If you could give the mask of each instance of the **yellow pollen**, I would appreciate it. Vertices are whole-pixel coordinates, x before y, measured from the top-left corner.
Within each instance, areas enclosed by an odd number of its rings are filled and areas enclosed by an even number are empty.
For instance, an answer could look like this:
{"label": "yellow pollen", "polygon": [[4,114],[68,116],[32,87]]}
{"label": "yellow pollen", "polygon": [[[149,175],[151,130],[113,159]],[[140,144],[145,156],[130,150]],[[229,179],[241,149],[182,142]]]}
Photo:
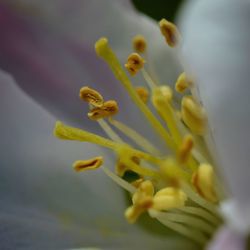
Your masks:
{"label": "yellow pollen", "polygon": [[147,103],[149,97],[149,93],[147,89],[144,87],[136,87],[136,91],[140,98],[144,103]]}
{"label": "yellow pollen", "polygon": [[140,70],[144,67],[145,60],[137,53],[134,53],[130,54],[127,60],[127,64],[126,62],[125,66],[130,74],[133,76]]}
{"label": "yellow pollen", "polygon": [[185,124],[189,127],[192,132],[198,135],[202,135],[205,133],[207,125],[207,117],[204,108],[197,102],[196,102],[192,96],[184,96],[182,100],[181,106],[182,106],[181,112],[182,118]]}
{"label": "yellow pollen", "polygon": [[181,164],[182,162],[182,164],[187,162],[191,154],[191,152],[193,148],[194,144],[194,140],[192,136],[190,135],[186,135],[183,140],[181,145],[178,151],[177,157],[180,162]]}
{"label": "yellow pollen", "polygon": [[87,170],[94,170],[100,167],[103,163],[103,157],[99,156],[100,157],[91,158],[93,159],[81,160],[76,161],[73,163],[73,167],[76,172],[79,172]]}
{"label": "yellow pollen", "polygon": [[137,35],[133,38],[133,42],[132,40],[134,50],[138,53],[144,53],[146,49],[147,45],[146,39],[141,35]]}
{"label": "yellow pollen", "polygon": [[165,19],[162,19],[159,23],[160,29],[162,34],[165,38],[166,42],[170,47],[174,47],[178,45],[180,41],[181,37],[179,32],[177,28],[174,24],[170,22]]}
{"label": "yellow pollen", "polygon": [[217,202],[218,199],[215,191],[214,172],[213,168],[211,165],[207,164],[201,164],[196,172],[193,174],[192,179],[192,183],[196,189],[199,194],[206,199],[211,202]]}
{"label": "yellow pollen", "polygon": [[101,107],[103,104],[103,98],[101,94],[97,91],[91,88],[87,87],[82,87],[80,90],[79,95],[81,99],[96,107]]}
{"label": "yellow pollen", "polygon": [[178,78],[175,85],[175,88],[177,92],[182,93],[189,87],[192,86],[192,82],[191,81],[187,76],[185,72],[183,72]]}
{"label": "yellow pollen", "polygon": [[109,101],[104,102],[102,106],[100,107],[96,107],[91,110],[88,114],[88,117],[92,120],[96,120],[104,118],[110,117],[118,113],[119,110],[117,102],[113,100],[109,100]]}

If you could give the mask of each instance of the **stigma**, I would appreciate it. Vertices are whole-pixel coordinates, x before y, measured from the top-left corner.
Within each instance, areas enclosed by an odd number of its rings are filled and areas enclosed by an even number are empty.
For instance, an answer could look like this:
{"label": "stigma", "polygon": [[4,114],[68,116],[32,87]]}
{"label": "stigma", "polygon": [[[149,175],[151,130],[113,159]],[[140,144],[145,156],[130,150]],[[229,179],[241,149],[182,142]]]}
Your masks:
{"label": "stigma", "polygon": [[[177,75],[174,90],[171,86],[155,81],[149,66],[150,58],[146,57],[147,41],[142,35],[137,35],[132,40],[133,51],[128,55],[126,62],[120,62],[111,47],[107,38],[100,38],[95,45],[96,54],[108,65],[118,81],[147,120],[153,130],[157,133],[164,143],[164,148],[160,148],[131,127],[117,119],[116,115],[120,113],[119,100],[105,98],[105,93],[101,93],[97,90],[88,86],[83,86],[79,91],[79,97],[88,106],[89,110],[85,115],[85,119],[90,119],[101,127],[106,136],[102,136],[57,122],[53,134],[60,139],[92,143],[110,150],[116,156],[113,166],[105,167],[105,156],[97,156],[90,159],[74,161],[73,167],[76,172],[95,171],[101,171],[129,194],[131,199],[131,205],[124,211],[124,215],[129,223],[136,223],[142,214],[146,214],[153,220],[157,220],[165,226],[203,246],[213,234],[222,222],[218,209],[220,201],[219,188],[216,182],[217,178],[210,155],[207,151],[204,139],[207,134],[207,118],[205,110],[200,103],[192,93],[195,83],[185,71]],[[175,25],[164,19],[159,22],[159,28],[169,47],[176,47],[180,42],[180,33]],[[131,79],[137,76],[140,73],[145,82],[140,86],[134,86]],[[133,174],[134,180],[128,180],[125,174]],[[183,95],[181,98],[176,96],[177,93]]]}

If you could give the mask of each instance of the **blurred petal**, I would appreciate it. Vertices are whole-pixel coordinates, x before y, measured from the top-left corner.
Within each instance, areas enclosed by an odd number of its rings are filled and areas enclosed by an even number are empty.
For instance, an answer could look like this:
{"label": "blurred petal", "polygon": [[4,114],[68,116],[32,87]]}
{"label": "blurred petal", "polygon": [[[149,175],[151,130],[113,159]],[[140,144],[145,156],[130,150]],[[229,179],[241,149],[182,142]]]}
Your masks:
{"label": "blurred petal", "polygon": [[[46,7],[45,1],[35,1],[37,12],[33,11],[31,16],[28,11],[31,5],[21,5],[27,12],[20,8],[11,9],[2,4],[0,10],[0,30],[1,34],[0,49],[0,67],[13,75],[20,87],[58,118],[71,120],[75,124],[83,123],[81,114],[87,112],[87,106],[78,100],[78,90],[83,85],[89,85],[100,91],[106,99],[118,99],[121,111],[117,118],[127,122],[131,126],[140,130],[143,123],[145,135],[152,135],[150,139],[154,139],[155,135],[149,131],[144,119],[133,105],[130,99],[102,60],[96,57],[94,50],[94,42],[102,35],[109,37],[111,45],[118,53],[122,63],[131,51],[130,41],[135,34],[140,33],[146,36],[149,42],[149,53],[150,63],[160,66],[159,70],[161,82],[173,84],[180,71],[175,54],[164,43],[157,26],[148,18],[138,15],[130,8],[124,7],[124,3],[109,1],[73,1],[66,1],[49,1],[53,7]],[[96,129],[96,122],[85,120],[84,126]],[[135,82],[142,84],[143,79],[139,77]],[[37,10],[45,4],[41,13]],[[72,16],[75,16],[75,21],[70,22]],[[71,33],[75,30],[74,35]]]}
{"label": "blurred petal", "polygon": [[[189,247],[193,247],[188,241],[181,242],[179,237],[169,238],[168,233],[160,235],[144,231],[137,225],[128,225],[124,218],[123,213],[126,200],[122,191],[105,176],[101,171],[91,172],[84,174],[77,174],[73,172],[70,166],[74,160],[94,156],[103,153],[94,146],[73,142],[62,142],[53,137],[51,133],[55,122],[54,118],[24,94],[14,83],[10,77],[0,73],[0,114],[2,118],[0,125],[1,136],[0,151],[1,166],[0,185],[0,244],[2,249],[58,249],[88,247],[98,247],[102,249],[122,249],[125,245],[124,249],[144,249],[147,245],[148,249],[160,249],[167,246],[171,249],[180,249],[180,245],[185,244]],[[112,157],[105,156],[105,163],[106,167],[111,167]]]}
{"label": "blurred petal", "polygon": [[[223,172],[235,199],[239,202],[239,206],[247,212],[249,218],[250,205],[249,186],[250,170],[249,166],[250,158],[249,150],[250,146],[250,135],[249,131],[250,123],[249,86],[250,40],[249,26],[250,20],[250,2],[246,0],[234,1],[236,0],[204,0],[202,1],[193,1],[186,10],[182,19],[182,24],[184,40],[184,54],[189,67],[196,77],[201,98],[207,111],[216,148],[218,155],[218,164]],[[241,221],[249,225],[242,225],[243,228],[250,228],[250,224],[242,216]]]}
{"label": "blurred petal", "polygon": [[212,241],[207,248],[207,250],[224,250],[222,249],[231,250],[242,250],[246,249],[246,245],[244,237],[243,237],[230,229],[224,227],[219,230]]}

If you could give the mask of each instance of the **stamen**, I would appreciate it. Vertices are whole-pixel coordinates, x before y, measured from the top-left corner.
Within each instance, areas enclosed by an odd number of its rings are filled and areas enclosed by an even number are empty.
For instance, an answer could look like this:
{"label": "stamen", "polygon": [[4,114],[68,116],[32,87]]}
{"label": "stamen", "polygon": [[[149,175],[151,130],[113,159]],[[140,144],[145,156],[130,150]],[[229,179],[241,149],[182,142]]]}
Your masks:
{"label": "stamen", "polygon": [[105,167],[100,168],[105,172],[105,174],[109,177],[120,186],[132,194],[133,193],[135,193],[136,189],[135,187],[115,174],[107,168]]}
{"label": "stamen", "polygon": [[180,93],[183,93],[188,87],[192,86],[192,82],[187,76],[185,72],[183,72],[178,78],[175,85],[175,90]]}
{"label": "stamen", "polygon": [[80,90],[79,97],[83,100],[96,107],[101,107],[103,104],[103,98],[101,94],[97,91],[88,87],[82,87]]}
{"label": "stamen", "polygon": [[145,69],[144,67],[142,70],[143,79],[144,78],[147,84],[151,90],[152,91],[155,87],[156,89],[157,85],[150,76]]}
{"label": "stamen", "polygon": [[113,100],[109,100],[109,101],[104,102],[102,106],[100,107],[96,107],[91,110],[88,114],[88,117],[92,120],[96,120],[112,116],[118,113],[119,110],[117,102]]}
{"label": "stamen", "polygon": [[[124,176],[124,175],[126,171],[130,170],[130,168],[119,159],[115,167],[115,168],[117,175],[121,177]],[[138,157],[134,156],[132,156],[131,158],[131,162],[132,161],[137,164],[139,165],[140,163],[140,159]]]}
{"label": "stamen", "polygon": [[198,216],[210,223],[216,226],[220,225],[222,221],[218,218],[214,216],[210,213],[208,212],[204,209],[197,207],[192,207],[184,206],[186,207],[178,208],[181,212],[183,212],[197,216]]}
{"label": "stamen", "polygon": [[174,24],[170,22],[165,19],[162,19],[159,23],[160,29],[162,34],[165,38],[167,44],[171,47],[176,47],[179,43],[181,39],[181,36],[177,28]]}
{"label": "stamen", "polygon": [[154,106],[160,115],[166,123],[169,129],[174,140],[177,145],[181,143],[181,137],[179,129],[177,125],[175,114],[173,110],[169,101],[171,99],[172,95],[170,90],[169,92],[167,87],[159,87],[154,89],[152,97],[152,102]]}
{"label": "stamen", "polygon": [[153,199],[153,204],[152,208],[159,211],[164,210],[169,210],[175,208],[183,207],[184,206],[187,199],[187,197],[185,193],[181,190],[176,188],[168,187],[163,189],[162,189],[156,193]]}
{"label": "stamen", "polygon": [[208,164],[201,164],[196,172],[193,174],[192,181],[193,184],[199,194],[206,199],[212,202],[217,202],[218,199],[215,191],[214,184],[215,186],[214,179],[214,172],[212,166]]}
{"label": "stamen", "polygon": [[155,164],[159,164],[160,160],[157,158],[151,155],[136,149],[129,147],[129,145],[125,144],[121,144],[97,135],[80,129],[64,125],[62,122],[57,121],[55,125],[54,132],[54,136],[60,139],[67,140],[74,140],[79,141],[88,142],[112,149],[113,150],[119,154],[122,152],[126,155],[129,155],[136,156],[143,159],[153,163]]}
{"label": "stamen", "polygon": [[113,119],[109,119],[109,122],[123,133],[132,140],[140,147],[144,150],[154,155],[160,155],[160,153],[149,141],[134,130],[123,123]]}
{"label": "stamen", "polygon": [[143,212],[149,210],[147,209],[151,208],[153,202],[152,201],[152,197],[148,196],[141,198],[137,203],[130,207],[125,211],[125,216],[129,223],[135,223],[137,219]]}
{"label": "stamen", "polygon": [[173,181],[177,184],[175,185],[179,185],[179,181],[184,180],[188,182],[189,182],[190,178],[191,178],[190,174],[186,172],[182,169],[180,167],[176,161],[175,159],[168,157],[165,161],[164,160],[160,166],[161,174],[161,175],[164,179],[169,180],[169,179]]}
{"label": "stamen", "polygon": [[100,119],[97,121],[101,127],[111,140],[112,140],[119,143],[125,144],[125,143],[121,138],[109,125],[104,119]]}
{"label": "stamen", "polygon": [[193,189],[187,183],[183,182],[182,181],[181,186],[182,188],[187,195],[189,199],[193,201],[197,204],[199,205],[206,210],[210,211],[213,215],[218,217],[219,219],[220,217],[219,212],[217,207],[212,203],[206,200],[197,193],[193,191]]}
{"label": "stamen", "polygon": [[161,213],[155,210],[151,209],[150,208],[149,213],[152,218],[155,218],[164,225],[177,232],[189,238],[202,245],[203,245],[207,242],[207,238],[204,235],[204,234],[197,230],[193,229],[191,231],[190,227],[188,227],[178,223],[169,221],[168,217],[167,219],[161,216]]}
{"label": "stamen", "polygon": [[146,39],[141,35],[137,35],[133,38],[133,42],[132,40],[134,50],[138,53],[144,53],[146,51],[147,45]]}
{"label": "stamen", "polygon": [[181,105],[182,105],[181,113],[184,123],[189,127],[191,131],[198,135],[204,135],[207,125],[207,117],[204,108],[197,103],[192,96],[186,96],[184,97],[183,97]]}
{"label": "stamen", "polygon": [[157,216],[170,221],[181,223],[187,225],[187,226],[198,230],[207,234],[212,234],[215,230],[215,228],[211,225],[204,221],[199,218],[197,218],[183,214],[173,213],[170,212],[166,213],[162,212],[158,212]]}
{"label": "stamen", "polygon": [[183,139],[182,143],[178,151],[177,157],[179,161],[181,164],[186,163],[187,163],[190,158],[192,149],[193,149],[194,143],[193,137],[190,135],[186,135]]}
{"label": "stamen", "polygon": [[87,170],[94,170],[100,167],[103,163],[103,157],[99,156],[91,159],[85,160],[80,160],[76,161],[73,163],[73,167],[76,172],[79,172]]}
{"label": "stamen", "polygon": [[147,89],[144,87],[137,87],[135,88],[138,95],[145,104],[147,103],[149,97],[149,93]]}
{"label": "stamen", "polygon": [[126,62],[125,66],[130,74],[133,76],[144,67],[145,60],[137,53],[133,53],[131,54],[130,54],[127,60],[127,64]]}
{"label": "stamen", "polygon": [[95,45],[96,51],[97,54],[107,62],[117,79],[121,82],[128,92],[135,103],[141,110],[146,117],[162,138],[163,138],[170,149],[175,150],[176,147],[171,138],[165,129],[148,108],[141,100],[138,96],[136,92],[129,79],[123,70],[116,56],[108,44],[108,40],[106,38],[102,38],[97,41]]}

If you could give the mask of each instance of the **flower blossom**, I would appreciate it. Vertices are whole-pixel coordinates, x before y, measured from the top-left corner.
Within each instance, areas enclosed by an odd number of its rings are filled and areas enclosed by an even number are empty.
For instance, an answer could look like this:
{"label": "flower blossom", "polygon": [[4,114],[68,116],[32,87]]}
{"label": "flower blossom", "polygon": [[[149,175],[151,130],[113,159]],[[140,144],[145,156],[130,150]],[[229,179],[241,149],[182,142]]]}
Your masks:
{"label": "flower blossom", "polygon": [[[5,117],[0,130],[5,131],[1,159],[3,167],[1,199],[1,218],[6,221],[1,240],[5,247],[32,249],[85,247],[92,246],[103,248],[118,247],[126,244],[126,248],[133,249],[145,247],[152,249],[167,247],[174,249],[194,249],[193,242],[177,235],[163,227],[160,234],[144,231],[137,225],[128,225],[122,215],[127,204],[120,189],[99,171],[76,174],[68,167],[75,159],[90,159],[75,162],[74,167],[78,172],[86,168],[102,168],[108,176],[133,194],[133,205],[124,213],[130,222],[134,222],[141,213],[142,198],[150,216],[175,229],[182,228],[177,222],[185,223],[184,215],[172,214],[172,222],[162,210],[176,208],[185,210],[185,204],[190,195],[178,185],[188,176],[181,172],[171,171],[173,158],[168,161],[169,170],[161,172],[172,185],[165,190],[160,182],[156,186],[153,181],[160,179],[158,173],[146,168],[140,168],[138,157],[157,165],[159,159],[127,147],[121,147],[121,155],[131,155],[132,158],[122,162],[135,167],[131,169],[147,179],[132,185],[102,166],[102,158],[93,158],[96,154],[104,155],[105,166],[112,166],[115,160],[110,154],[92,145],[83,146],[74,142],[61,143],[49,134],[56,119],[44,109],[69,124],[89,130],[103,136],[98,123],[111,138],[111,142],[107,140],[102,143],[116,146],[117,137],[103,119],[93,122],[83,117],[88,112],[90,118],[95,118],[97,114],[106,115],[105,110],[108,100],[116,100],[120,110],[114,120],[109,120],[119,129],[124,122],[160,148],[161,153],[169,153],[157,134],[145,122],[146,120],[136,108],[104,64],[95,55],[93,45],[100,36],[107,36],[120,62],[125,62],[132,48],[128,46],[129,41],[138,33],[146,37],[146,42],[154,34],[156,38],[147,47],[148,54],[145,62],[149,70],[142,74],[149,84],[151,80],[166,84],[165,80],[173,85],[178,77],[176,88],[180,93],[189,88],[194,91],[186,74],[180,74],[182,69],[175,57],[176,51],[165,46],[157,26],[145,17],[137,15],[127,1],[122,1],[115,4],[109,0],[100,9],[103,13],[97,13],[94,17],[96,1],[87,4],[78,0],[74,6],[66,1],[43,4],[36,0],[32,6],[28,1],[18,1],[12,0],[11,5],[1,4],[2,33],[0,67],[14,77],[1,73],[1,85],[3,96],[1,100],[1,111]],[[187,164],[193,174],[193,184],[199,194],[198,203],[206,207],[202,214],[206,213],[208,219],[221,221],[220,215],[212,212],[217,201],[214,191],[210,188],[212,174],[210,164],[200,164],[198,171],[195,161],[201,155],[192,153],[193,137],[179,137],[178,128],[170,127],[171,134],[179,147],[176,149],[178,164]],[[204,134],[203,107],[196,106],[196,102],[188,97],[182,103],[193,104],[200,117],[199,123],[194,123],[183,105],[182,118],[186,126],[196,135]],[[193,60],[191,71],[198,83],[202,101],[208,109],[209,122],[212,113],[203,90],[207,79],[198,55]],[[83,135],[81,131],[57,123],[56,136],[65,139],[79,139]],[[203,239],[205,233],[212,234],[207,222],[193,219],[193,224],[205,230],[202,234],[183,234],[196,242]],[[92,87],[82,90],[82,94],[91,92],[99,101],[88,97],[90,111],[76,97],[80,88],[85,85]],[[176,27],[167,22],[167,32],[162,32],[171,48],[176,40],[172,35]],[[133,56],[127,62],[127,69],[132,72],[142,71],[144,67],[137,68],[138,57]],[[102,53],[102,45],[107,43],[105,39],[100,39],[96,46],[97,54],[105,59]],[[15,81],[26,92],[43,107],[35,103],[15,86]],[[221,128],[224,123],[218,125],[212,116],[211,123],[213,129]],[[156,93],[167,93],[167,98],[173,98],[168,89],[162,88]],[[145,89],[141,88],[134,100],[143,108],[138,99]],[[188,23],[182,34],[186,40],[186,34],[191,34]],[[233,188],[233,183],[225,172],[234,196],[238,197]],[[137,85],[145,79],[136,76],[132,79]],[[96,141],[102,141],[99,137],[84,133],[88,137]],[[196,44],[187,36],[187,48]],[[219,233],[214,249],[217,249],[222,238]],[[116,74],[116,66],[108,58],[108,62]],[[123,168],[117,168],[117,174],[123,177]],[[235,246],[242,245],[242,240],[234,240]],[[159,110],[164,119],[165,110],[161,108],[161,101]],[[159,129],[162,136],[168,141],[167,134]],[[224,152],[218,151],[224,167],[223,158]],[[196,23],[195,16],[190,19],[190,25]],[[217,147],[222,145],[218,142],[222,132],[215,142]],[[114,15],[111,23],[107,13]],[[190,13],[197,13],[194,8],[190,8]],[[164,66],[164,72],[156,72]],[[155,221],[150,220],[151,228]],[[153,103],[157,106],[158,98]],[[89,23],[94,26],[90,30]],[[190,58],[187,54],[188,66]],[[194,194],[196,203],[198,196]],[[21,41],[17,46],[15,41]],[[158,192],[152,189],[157,188]]]}

